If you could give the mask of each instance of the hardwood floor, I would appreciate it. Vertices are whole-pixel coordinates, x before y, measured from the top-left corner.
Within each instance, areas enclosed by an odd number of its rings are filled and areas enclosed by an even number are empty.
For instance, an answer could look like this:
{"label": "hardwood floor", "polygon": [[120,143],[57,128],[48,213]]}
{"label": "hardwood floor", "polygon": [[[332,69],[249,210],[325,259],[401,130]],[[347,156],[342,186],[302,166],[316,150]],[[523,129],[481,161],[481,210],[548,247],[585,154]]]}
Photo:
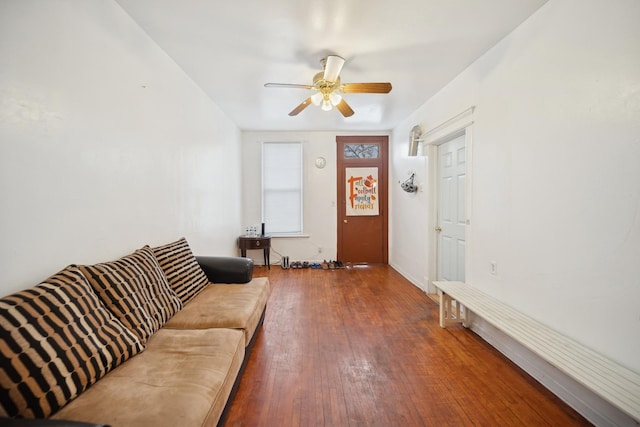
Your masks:
{"label": "hardwood floor", "polygon": [[370,266],[331,271],[307,269],[291,270],[256,268],[255,276],[266,275],[271,279],[272,291],[263,327],[259,334],[227,417],[225,426],[559,426],[590,425],[587,421],[476,335],[460,326],[442,330],[438,325],[438,307],[431,299],[388,266]]}

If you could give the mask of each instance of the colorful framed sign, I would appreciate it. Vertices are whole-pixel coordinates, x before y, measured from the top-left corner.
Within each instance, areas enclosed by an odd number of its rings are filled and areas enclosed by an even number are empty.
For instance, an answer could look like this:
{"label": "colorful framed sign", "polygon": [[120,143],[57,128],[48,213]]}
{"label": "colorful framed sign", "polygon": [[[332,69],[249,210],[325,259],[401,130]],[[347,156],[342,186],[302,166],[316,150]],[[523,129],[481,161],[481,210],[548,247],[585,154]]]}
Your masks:
{"label": "colorful framed sign", "polygon": [[379,215],[378,184],[378,167],[360,167],[358,168],[345,168],[346,174],[346,189],[345,193],[346,197],[346,216],[375,216]]}

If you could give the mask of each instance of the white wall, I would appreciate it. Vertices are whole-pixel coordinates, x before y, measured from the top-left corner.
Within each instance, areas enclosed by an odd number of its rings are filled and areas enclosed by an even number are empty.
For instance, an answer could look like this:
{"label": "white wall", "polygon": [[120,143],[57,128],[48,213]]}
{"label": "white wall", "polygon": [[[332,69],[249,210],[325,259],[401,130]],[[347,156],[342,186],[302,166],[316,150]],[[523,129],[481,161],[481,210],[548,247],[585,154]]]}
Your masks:
{"label": "white wall", "polygon": [[[393,131],[390,147],[390,202],[389,245],[389,263],[406,278],[426,292],[428,291],[427,284],[434,279],[428,276],[430,272],[427,260],[427,255],[430,246],[428,236],[430,213],[430,194],[428,158],[422,155],[422,146],[418,157],[408,157],[408,150],[410,129],[416,125],[417,121],[406,121],[413,124],[400,126]],[[414,182],[418,187],[418,191],[414,193],[407,193],[401,189],[400,184],[409,178],[415,172]]]}
{"label": "white wall", "polygon": [[[261,143],[266,142],[282,142],[303,141],[303,224],[305,237],[287,238],[272,238],[272,248],[271,263],[277,263],[282,255],[289,256],[290,260],[309,261],[335,260],[337,249],[337,214],[336,136],[359,135],[389,135],[385,132],[266,132],[243,131],[242,135],[243,153],[243,227],[247,225],[258,225],[262,222],[261,213]],[[261,251],[249,251],[248,256],[253,258],[257,264],[263,264]],[[315,168],[314,162],[317,157],[324,157],[327,163],[324,169]],[[326,114],[338,114],[335,110]]]}
{"label": "white wall", "polygon": [[[640,24],[640,2],[633,0],[552,0],[465,71],[393,131],[392,177],[404,174],[407,168],[418,168],[421,176],[428,176],[427,159],[415,160],[406,158],[409,130],[418,123],[427,131],[475,104],[473,132],[473,159],[471,223],[467,234],[472,243],[466,279],[477,287],[634,370],[640,373]],[[428,249],[433,237],[432,195],[428,191],[411,198],[393,186],[391,263],[422,287],[436,274],[427,264],[433,255]],[[489,262],[498,262],[498,276],[490,275]]]}
{"label": "white wall", "polygon": [[11,0],[0,3],[0,222],[0,296],[33,285],[71,263],[90,263],[114,259],[146,244],[161,244],[186,235],[196,254],[235,254],[235,238],[241,222],[240,175],[240,134],[237,128],[142,30],[112,1],[63,1]]}

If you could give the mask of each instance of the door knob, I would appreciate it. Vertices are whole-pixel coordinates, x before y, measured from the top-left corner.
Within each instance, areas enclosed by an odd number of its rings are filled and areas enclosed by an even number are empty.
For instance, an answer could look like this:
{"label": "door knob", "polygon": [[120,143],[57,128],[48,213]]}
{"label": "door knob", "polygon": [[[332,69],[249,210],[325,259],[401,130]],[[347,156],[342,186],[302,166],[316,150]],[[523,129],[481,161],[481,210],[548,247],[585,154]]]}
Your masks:
{"label": "door knob", "polygon": [[343,221],[345,224],[349,222],[347,221],[349,220],[345,219]]}
{"label": "door knob", "polygon": [[442,231],[442,228],[440,226],[436,226],[435,229],[435,231],[440,232]]}

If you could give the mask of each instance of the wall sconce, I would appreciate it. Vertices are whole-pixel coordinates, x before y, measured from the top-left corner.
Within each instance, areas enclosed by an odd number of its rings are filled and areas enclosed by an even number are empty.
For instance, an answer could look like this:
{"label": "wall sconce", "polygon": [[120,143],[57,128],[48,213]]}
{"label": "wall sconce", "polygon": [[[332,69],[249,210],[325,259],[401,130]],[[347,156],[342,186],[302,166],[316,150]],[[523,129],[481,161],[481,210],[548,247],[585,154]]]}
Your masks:
{"label": "wall sconce", "polygon": [[416,124],[412,129],[410,133],[409,142],[409,152],[408,154],[410,157],[417,156],[419,143],[423,142],[422,133],[420,126]]}
{"label": "wall sconce", "polygon": [[410,177],[408,179],[401,183],[401,188],[406,192],[410,193],[414,193],[418,191],[418,186],[414,183],[415,173],[411,173]]}

